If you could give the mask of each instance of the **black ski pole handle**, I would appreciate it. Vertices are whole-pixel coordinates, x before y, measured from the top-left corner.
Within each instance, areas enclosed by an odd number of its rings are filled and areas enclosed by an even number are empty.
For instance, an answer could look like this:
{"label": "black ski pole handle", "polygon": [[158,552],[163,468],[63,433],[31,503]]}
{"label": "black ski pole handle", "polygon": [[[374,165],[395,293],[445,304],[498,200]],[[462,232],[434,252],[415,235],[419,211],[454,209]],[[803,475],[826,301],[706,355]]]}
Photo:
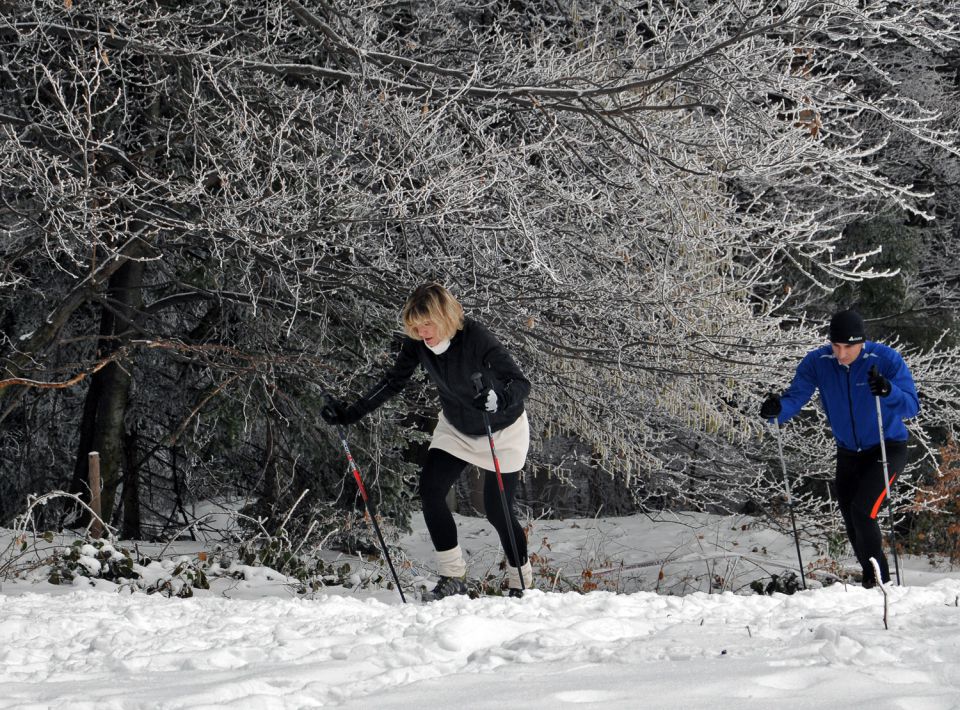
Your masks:
{"label": "black ski pole handle", "polygon": [[482,372],[478,372],[474,372],[471,376],[471,380],[473,381],[474,387],[477,394],[480,394],[485,388]]}

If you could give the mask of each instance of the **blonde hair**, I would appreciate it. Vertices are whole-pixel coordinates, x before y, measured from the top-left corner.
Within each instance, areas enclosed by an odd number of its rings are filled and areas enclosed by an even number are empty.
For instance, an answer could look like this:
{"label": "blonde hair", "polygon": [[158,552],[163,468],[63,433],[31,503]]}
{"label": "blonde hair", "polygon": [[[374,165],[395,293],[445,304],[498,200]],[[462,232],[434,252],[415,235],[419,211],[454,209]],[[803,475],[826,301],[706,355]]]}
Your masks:
{"label": "blonde hair", "polygon": [[412,338],[420,340],[415,327],[429,321],[433,322],[438,328],[437,336],[442,340],[452,338],[457,331],[463,328],[464,320],[463,308],[452,294],[440,284],[432,283],[418,286],[408,298],[402,310],[401,316],[405,332]]}

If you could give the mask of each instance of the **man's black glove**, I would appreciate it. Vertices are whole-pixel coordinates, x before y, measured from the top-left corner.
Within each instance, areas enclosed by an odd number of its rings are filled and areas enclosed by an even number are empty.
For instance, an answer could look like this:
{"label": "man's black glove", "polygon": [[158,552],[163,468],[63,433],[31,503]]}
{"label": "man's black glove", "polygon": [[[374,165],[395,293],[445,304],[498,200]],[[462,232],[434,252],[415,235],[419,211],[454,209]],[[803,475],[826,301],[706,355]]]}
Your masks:
{"label": "man's black glove", "polygon": [[340,425],[344,426],[352,424],[360,420],[365,415],[354,405],[346,406],[342,401],[335,399],[330,399],[321,411],[322,418],[330,425]]}
{"label": "man's black glove", "polygon": [[885,397],[891,393],[891,384],[879,371],[876,365],[873,365],[868,372],[868,385],[873,396],[881,397]]}
{"label": "man's black glove", "polygon": [[770,393],[761,405],[760,411],[760,415],[762,418],[769,419],[779,416],[782,410],[781,398],[779,394],[774,393]]}

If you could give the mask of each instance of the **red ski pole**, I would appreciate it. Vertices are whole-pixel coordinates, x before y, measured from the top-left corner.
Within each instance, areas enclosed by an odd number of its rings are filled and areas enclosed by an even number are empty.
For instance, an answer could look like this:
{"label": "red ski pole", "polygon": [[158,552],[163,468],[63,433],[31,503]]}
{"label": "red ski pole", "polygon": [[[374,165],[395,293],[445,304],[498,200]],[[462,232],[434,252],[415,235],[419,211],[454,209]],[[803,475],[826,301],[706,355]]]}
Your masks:
{"label": "red ski pole", "polygon": [[[359,470],[353,458],[349,448],[344,427],[339,424],[336,429],[350,468],[364,503],[365,509],[379,541],[384,556],[392,575],[403,603],[407,602],[397,573],[392,562],[387,546],[368,495]],[[305,415],[296,403],[288,396],[281,392],[277,393],[291,404],[298,413],[301,418]],[[311,426],[311,432],[319,438],[319,431]],[[324,390],[323,395],[325,400],[329,401],[329,396]]]}
{"label": "red ski pole", "polygon": [[388,549],[377,520],[359,470],[351,454],[343,426],[337,426],[337,431],[350,468],[357,485],[367,513],[378,538],[385,558],[404,604],[406,600],[398,576],[391,559]]}
{"label": "red ski pole", "polygon": [[[511,550],[518,573],[521,592],[525,590],[525,584],[521,567],[522,562],[519,558],[518,549],[507,499],[499,462],[496,452],[493,435],[487,411],[483,409],[482,414],[490,448],[497,480],[500,498],[506,523]],[[478,395],[485,389],[481,372],[476,372],[471,377]]]}

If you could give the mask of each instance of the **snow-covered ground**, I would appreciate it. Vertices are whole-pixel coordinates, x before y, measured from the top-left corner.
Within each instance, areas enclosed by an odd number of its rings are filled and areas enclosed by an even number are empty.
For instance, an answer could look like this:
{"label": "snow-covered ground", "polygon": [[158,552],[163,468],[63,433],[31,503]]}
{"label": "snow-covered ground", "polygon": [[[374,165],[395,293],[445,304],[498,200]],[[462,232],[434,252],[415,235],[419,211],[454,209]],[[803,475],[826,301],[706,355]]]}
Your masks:
{"label": "snow-covered ground", "polygon": [[[530,532],[531,550],[541,554],[541,587],[567,588],[562,580],[596,580],[600,588],[661,589],[623,594],[531,591],[521,600],[495,597],[455,598],[431,604],[401,604],[396,591],[337,588],[303,597],[273,574],[214,580],[211,589],[186,600],[131,592],[105,582],[55,586],[35,581],[4,582],[0,600],[0,708],[143,709],[206,708],[602,708],[854,708],[920,710],[958,710],[960,702],[960,575],[918,559],[905,560],[905,586],[889,589],[889,630],[884,630],[882,592],[839,584],[786,596],[749,594],[745,581],[760,573],[781,572],[796,560],[792,539],[753,525],[749,519],[672,516],[667,519],[537,521]],[[473,574],[495,566],[496,552],[486,522],[457,517]],[[430,561],[425,533],[419,528],[398,543],[409,561]],[[728,591],[683,593],[708,580]],[[412,583],[419,566],[405,567],[404,578]],[[812,546],[803,547],[807,560],[816,556]]]}

